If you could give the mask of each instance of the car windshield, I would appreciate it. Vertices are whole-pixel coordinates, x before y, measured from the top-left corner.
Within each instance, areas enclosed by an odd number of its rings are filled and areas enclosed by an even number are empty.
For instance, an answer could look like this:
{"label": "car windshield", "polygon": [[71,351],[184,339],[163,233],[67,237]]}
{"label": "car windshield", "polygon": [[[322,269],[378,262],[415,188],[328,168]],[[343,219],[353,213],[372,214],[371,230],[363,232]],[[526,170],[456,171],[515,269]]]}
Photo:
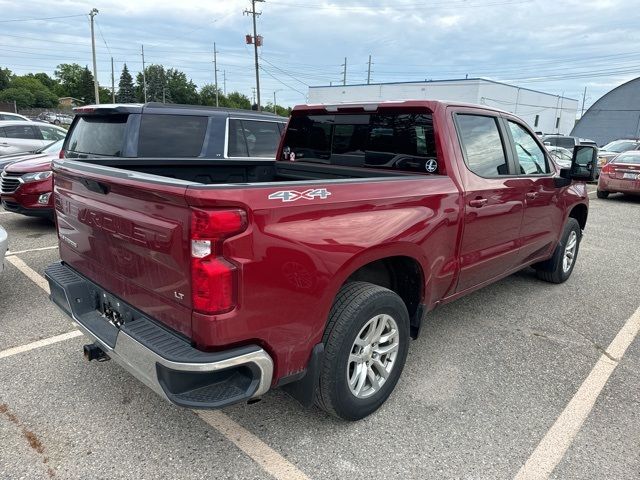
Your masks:
{"label": "car windshield", "polygon": [[46,154],[59,152],[62,148],[63,143],[65,139],[61,139],[61,140],[56,141],[45,146],[39,149],[34,151],[34,153],[46,153]]}
{"label": "car windshield", "polygon": [[639,142],[620,140],[615,141],[611,142],[602,147],[602,150],[619,153],[635,149]]}
{"label": "car windshield", "polygon": [[622,164],[640,164],[640,154],[630,153],[626,154],[622,154],[615,158],[615,160],[611,163]]}

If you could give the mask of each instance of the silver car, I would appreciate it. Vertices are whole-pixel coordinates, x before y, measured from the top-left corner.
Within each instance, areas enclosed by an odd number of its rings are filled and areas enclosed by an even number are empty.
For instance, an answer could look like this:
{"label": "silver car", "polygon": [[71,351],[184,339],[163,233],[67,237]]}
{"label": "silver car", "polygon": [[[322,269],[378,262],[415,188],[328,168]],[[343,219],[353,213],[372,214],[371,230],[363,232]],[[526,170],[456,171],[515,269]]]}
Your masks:
{"label": "silver car", "polygon": [[35,122],[13,121],[0,121],[0,156],[9,154],[33,151],[45,146],[55,141],[65,138],[66,134],[66,130],[58,126],[40,124]]}
{"label": "silver car", "polygon": [[0,226],[0,272],[4,270],[5,266],[4,258],[8,247],[8,239],[6,231]]}

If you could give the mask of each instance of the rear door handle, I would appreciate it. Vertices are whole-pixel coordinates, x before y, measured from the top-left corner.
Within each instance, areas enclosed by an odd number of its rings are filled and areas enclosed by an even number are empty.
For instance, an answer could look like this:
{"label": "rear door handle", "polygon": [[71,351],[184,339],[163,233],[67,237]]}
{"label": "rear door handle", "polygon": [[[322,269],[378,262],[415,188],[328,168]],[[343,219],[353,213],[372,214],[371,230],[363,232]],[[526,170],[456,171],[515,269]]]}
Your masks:
{"label": "rear door handle", "polygon": [[527,192],[526,194],[526,198],[529,199],[533,199],[537,198],[538,194],[537,192]]}
{"label": "rear door handle", "polygon": [[485,205],[488,201],[488,199],[484,198],[477,198],[469,201],[469,206],[477,208],[479,208]]}

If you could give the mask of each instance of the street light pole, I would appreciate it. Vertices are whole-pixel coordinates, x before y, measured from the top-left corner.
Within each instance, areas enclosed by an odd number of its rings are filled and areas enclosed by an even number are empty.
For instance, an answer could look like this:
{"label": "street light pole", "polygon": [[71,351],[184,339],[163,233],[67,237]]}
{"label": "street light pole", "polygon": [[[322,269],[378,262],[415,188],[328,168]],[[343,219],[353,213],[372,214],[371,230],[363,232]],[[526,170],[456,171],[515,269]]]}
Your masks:
{"label": "street light pole", "polygon": [[89,12],[90,19],[91,31],[92,50],[93,64],[94,88],[95,100],[95,104],[100,104],[99,95],[99,87],[97,75],[96,51],[95,46],[94,23],[94,17],[99,13],[98,9],[94,8]]}

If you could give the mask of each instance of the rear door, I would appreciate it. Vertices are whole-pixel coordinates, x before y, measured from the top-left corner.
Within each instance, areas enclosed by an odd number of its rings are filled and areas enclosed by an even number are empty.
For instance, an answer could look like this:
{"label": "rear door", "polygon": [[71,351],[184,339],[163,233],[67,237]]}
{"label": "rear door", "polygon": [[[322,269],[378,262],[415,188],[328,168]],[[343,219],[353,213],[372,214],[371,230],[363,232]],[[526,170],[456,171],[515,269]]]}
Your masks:
{"label": "rear door", "polygon": [[514,166],[510,159],[509,146],[504,127],[497,115],[492,115],[472,109],[455,111],[454,121],[458,135],[464,167],[460,170],[464,184],[464,226],[460,248],[460,272],[457,291],[462,291],[487,282],[512,269],[516,264],[518,252],[518,238],[523,215],[523,195],[513,183],[511,176],[514,171]]}
{"label": "rear door", "polygon": [[40,133],[32,126],[27,121],[20,125],[3,125],[4,137],[0,139],[0,155],[13,153],[24,152],[35,150],[45,145]]}
{"label": "rear door", "polygon": [[55,177],[54,186],[58,233],[62,260],[112,294],[137,308],[153,318],[188,336],[191,331],[190,260],[188,233],[190,222],[190,211],[184,198],[188,182],[149,175],[92,164],[82,161],[64,159],[54,162]]}
{"label": "rear door", "polygon": [[520,250],[518,256],[518,264],[526,264],[532,260],[551,253],[562,227],[563,219],[563,208],[558,204],[559,198],[558,191],[554,179],[555,171],[545,149],[540,145],[535,136],[519,121],[514,118],[505,118],[504,121],[513,157],[516,163],[516,177],[512,180],[512,184],[519,192],[524,202],[524,212],[520,234]]}

